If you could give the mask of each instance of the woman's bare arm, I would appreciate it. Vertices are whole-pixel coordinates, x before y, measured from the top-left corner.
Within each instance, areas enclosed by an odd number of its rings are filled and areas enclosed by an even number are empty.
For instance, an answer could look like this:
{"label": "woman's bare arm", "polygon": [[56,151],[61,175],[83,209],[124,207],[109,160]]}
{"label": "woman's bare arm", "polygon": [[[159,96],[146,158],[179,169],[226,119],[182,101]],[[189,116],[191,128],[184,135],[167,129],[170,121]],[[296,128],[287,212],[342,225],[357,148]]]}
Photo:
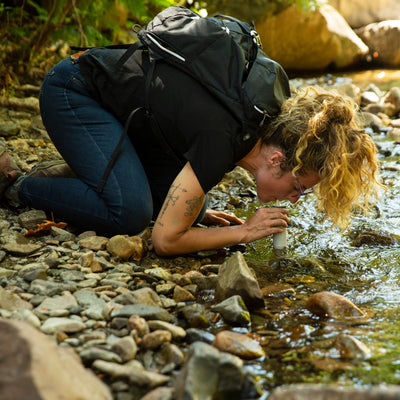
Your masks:
{"label": "woman's bare arm", "polygon": [[286,215],[287,211],[283,209],[269,208],[260,208],[249,220],[242,224],[211,228],[191,227],[203,207],[205,195],[189,163],[187,163],[172,184],[153,228],[152,240],[156,253],[165,256],[193,252],[202,250],[219,248],[252,241],[283,230],[279,226],[285,226],[289,220]]}

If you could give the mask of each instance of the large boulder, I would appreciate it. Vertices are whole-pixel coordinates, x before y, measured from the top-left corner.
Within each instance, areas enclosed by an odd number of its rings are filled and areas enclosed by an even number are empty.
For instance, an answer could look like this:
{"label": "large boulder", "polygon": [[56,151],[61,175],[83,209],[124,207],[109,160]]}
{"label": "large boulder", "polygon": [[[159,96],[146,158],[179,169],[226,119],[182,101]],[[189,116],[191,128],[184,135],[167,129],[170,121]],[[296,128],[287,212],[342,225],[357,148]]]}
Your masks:
{"label": "large boulder", "polygon": [[385,20],[400,19],[400,2],[396,0],[329,0],[329,2],[346,20],[352,28],[357,28],[376,22],[384,21]]}
{"label": "large boulder", "polygon": [[85,369],[76,353],[72,349],[58,346],[45,335],[25,322],[0,319],[0,357],[1,361],[0,368],[0,399],[5,400],[90,400],[111,400],[112,396],[107,386],[100,381],[91,370]]}
{"label": "large boulder", "polygon": [[332,6],[325,4],[317,10],[307,12],[298,9],[297,5],[293,5],[282,12],[257,22],[256,28],[260,36],[266,53],[288,70],[322,70],[329,66],[333,66],[337,68],[346,68],[358,63],[368,52],[368,48],[354,32],[343,18]]}
{"label": "large boulder", "polygon": [[373,23],[357,30],[357,33],[368,46],[370,50],[370,56],[372,61],[378,64],[393,67],[400,67],[400,20],[388,20],[377,23]]}

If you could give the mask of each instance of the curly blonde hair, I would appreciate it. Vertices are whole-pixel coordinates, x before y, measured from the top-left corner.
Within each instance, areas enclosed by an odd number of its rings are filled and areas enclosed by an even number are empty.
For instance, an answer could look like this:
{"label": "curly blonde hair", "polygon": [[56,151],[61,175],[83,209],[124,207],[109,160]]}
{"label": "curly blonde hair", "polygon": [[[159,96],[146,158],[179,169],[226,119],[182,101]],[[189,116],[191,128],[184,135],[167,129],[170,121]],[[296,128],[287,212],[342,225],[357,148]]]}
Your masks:
{"label": "curly blonde hair", "polygon": [[357,119],[357,106],[352,100],[332,90],[327,90],[316,87],[309,87],[302,90],[283,104],[280,114],[271,122],[262,138],[263,143],[280,147],[285,154],[286,159],[281,169],[304,175],[309,171],[317,171],[321,178],[315,190],[318,201],[318,209],[325,212],[325,216],[331,219],[334,224],[342,228],[348,224],[349,218],[357,205],[367,211],[376,201],[379,187],[384,187],[378,180],[378,173],[379,167],[376,155],[376,147],[372,139],[364,130],[360,128]]}

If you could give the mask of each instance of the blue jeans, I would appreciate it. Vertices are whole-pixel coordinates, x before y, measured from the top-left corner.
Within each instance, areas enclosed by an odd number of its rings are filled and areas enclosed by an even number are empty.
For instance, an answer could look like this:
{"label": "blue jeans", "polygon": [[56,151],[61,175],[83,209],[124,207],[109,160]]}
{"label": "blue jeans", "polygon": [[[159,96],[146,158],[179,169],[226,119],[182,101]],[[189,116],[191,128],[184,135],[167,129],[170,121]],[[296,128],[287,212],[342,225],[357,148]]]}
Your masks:
{"label": "blue jeans", "polygon": [[48,212],[53,212],[55,216],[74,226],[95,231],[99,234],[109,236],[119,234],[135,234],[147,227],[152,218],[153,208],[151,192],[145,172],[130,139],[126,137],[114,166],[101,193],[96,191],[110,158],[123,132],[123,127],[118,120],[89,95],[85,88],[85,82],[80,72],[78,59],[68,58],[55,66],[47,75],[42,85],[40,96],[40,105],[43,122],[52,141],[59,152],[77,175],[79,179],[61,178],[42,178],[28,177],[22,181],[18,193],[20,199],[25,205]]}

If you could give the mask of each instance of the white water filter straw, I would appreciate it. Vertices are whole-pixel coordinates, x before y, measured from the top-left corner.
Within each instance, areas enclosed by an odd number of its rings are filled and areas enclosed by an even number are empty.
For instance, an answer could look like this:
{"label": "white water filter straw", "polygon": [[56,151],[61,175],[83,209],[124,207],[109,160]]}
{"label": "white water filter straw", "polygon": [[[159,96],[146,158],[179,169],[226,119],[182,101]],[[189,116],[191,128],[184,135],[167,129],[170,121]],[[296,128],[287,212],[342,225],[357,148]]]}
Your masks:
{"label": "white water filter straw", "polygon": [[[274,254],[278,257],[282,257],[286,255],[287,245],[287,231],[286,227],[284,227],[282,232],[273,234],[273,244]],[[280,207],[280,201],[276,199],[276,207]]]}

